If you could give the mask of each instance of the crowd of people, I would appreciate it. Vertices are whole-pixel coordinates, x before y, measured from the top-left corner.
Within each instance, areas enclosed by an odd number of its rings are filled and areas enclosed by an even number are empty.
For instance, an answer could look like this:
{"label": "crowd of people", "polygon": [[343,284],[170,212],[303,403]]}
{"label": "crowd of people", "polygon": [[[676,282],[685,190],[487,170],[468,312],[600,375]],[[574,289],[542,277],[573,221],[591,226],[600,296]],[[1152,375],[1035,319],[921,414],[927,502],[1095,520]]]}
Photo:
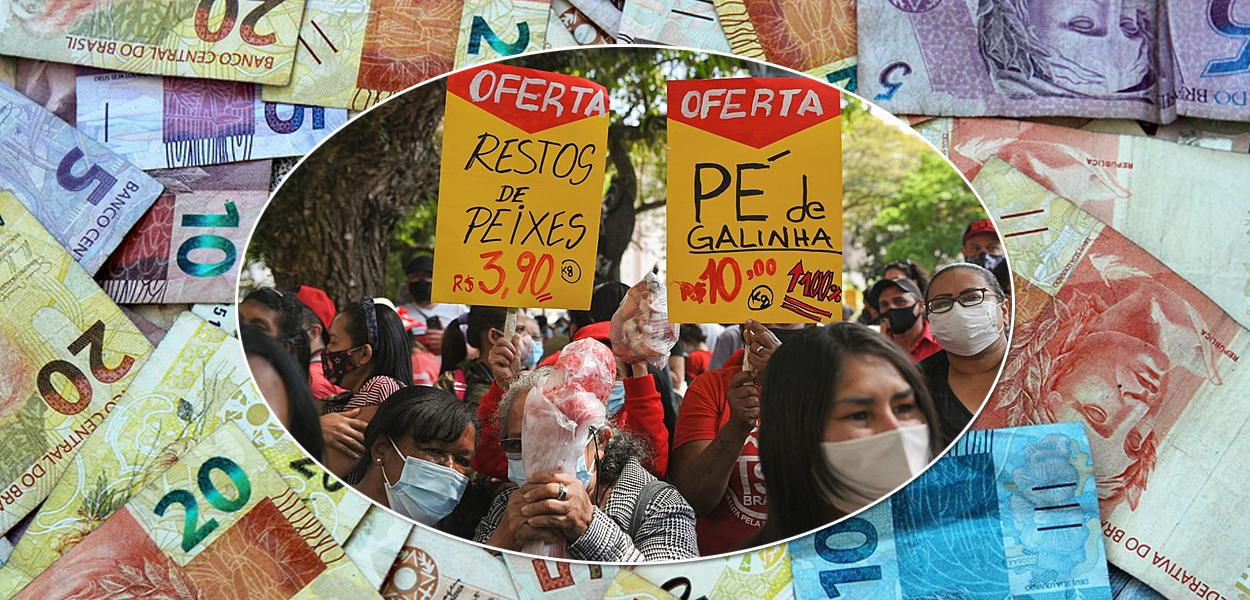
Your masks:
{"label": "crowd of people", "polygon": [[[963,235],[962,260],[928,273],[909,259],[889,264],[868,291],[859,317],[825,326],[757,323],[681,324],[667,360],[625,363],[613,317],[631,290],[624,282],[597,284],[589,308],[552,319],[521,310],[511,331],[507,309],[432,302],[433,259],[421,255],[406,265],[411,302],[398,307],[385,298],[366,298],[337,307],[323,291],[306,285],[287,291],[261,287],[245,295],[239,306],[241,336],[258,388],[283,424],[327,469],[379,504],[444,532],[509,550],[559,543],[571,558],[611,562],[669,560],[712,555],[793,537],[857,511],[911,479],[960,434],[990,392],[1009,345],[1010,283],[998,235],[989,219],[970,224]],[[543,412],[558,384],[590,396],[597,409],[579,413],[573,460],[559,469],[527,469],[535,453],[552,445],[541,436],[523,443],[524,432]]]}

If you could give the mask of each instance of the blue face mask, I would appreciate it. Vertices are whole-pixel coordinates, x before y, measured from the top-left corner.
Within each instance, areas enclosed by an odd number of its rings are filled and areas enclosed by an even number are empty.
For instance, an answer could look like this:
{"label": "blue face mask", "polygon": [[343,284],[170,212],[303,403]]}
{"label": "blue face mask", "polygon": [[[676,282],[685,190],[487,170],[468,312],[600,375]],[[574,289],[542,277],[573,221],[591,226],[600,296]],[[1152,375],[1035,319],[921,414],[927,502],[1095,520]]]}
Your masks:
{"label": "blue face mask", "polygon": [[616,381],[608,396],[606,403],[606,415],[610,418],[615,416],[624,407],[625,399],[625,391],[623,381]]}
{"label": "blue face mask", "polygon": [[397,454],[404,457],[404,466],[398,480],[392,485],[383,468],[383,477],[386,482],[385,491],[391,509],[422,524],[433,525],[452,512],[460,500],[467,486],[468,478],[455,470],[420,459],[403,455],[391,439],[392,445]]}
{"label": "blue face mask", "polygon": [[535,340],[531,345],[529,356],[523,361],[523,367],[532,369],[537,366],[543,355],[543,345]]}
{"label": "blue face mask", "polygon": [[508,479],[518,486],[524,485],[526,481],[524,464],[521,453],[505,453],[508,461]]}
{"label": "blue face mask", "polygon": [[591,474],[588,469],[588,466],[585,460],[585,455],[584,452],[578,459],[576,467],[575,476],[582,484],[584,488],[589,489],[591,481]]}

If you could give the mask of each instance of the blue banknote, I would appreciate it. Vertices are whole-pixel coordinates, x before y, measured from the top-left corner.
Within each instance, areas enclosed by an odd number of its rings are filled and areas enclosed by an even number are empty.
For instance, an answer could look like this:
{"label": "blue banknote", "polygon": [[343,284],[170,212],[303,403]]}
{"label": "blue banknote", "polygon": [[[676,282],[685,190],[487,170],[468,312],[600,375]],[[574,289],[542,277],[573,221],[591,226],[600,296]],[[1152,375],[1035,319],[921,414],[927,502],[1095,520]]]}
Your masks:
{"label": "blue banknote", "polygon": [[1060,423],[967,433],[948,454],[915,481],[868,510],[825,529],[790,542],[794,588],[799,600],[835,598],[908,599],[1067,599],[1112,600],[1101,530],[1092,459],[1082,424]]}

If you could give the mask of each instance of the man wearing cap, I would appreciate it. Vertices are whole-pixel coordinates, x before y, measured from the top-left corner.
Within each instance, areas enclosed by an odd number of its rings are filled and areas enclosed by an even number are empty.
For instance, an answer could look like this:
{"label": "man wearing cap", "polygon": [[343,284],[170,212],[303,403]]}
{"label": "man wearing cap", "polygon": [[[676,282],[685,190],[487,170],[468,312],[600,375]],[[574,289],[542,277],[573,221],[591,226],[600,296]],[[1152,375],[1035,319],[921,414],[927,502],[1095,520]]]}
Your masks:
{"label": "man wearing cap", "polygon": [[972,222],[964,231],[963,238],[962,254],[965,262],[980,266],[990,271],[994,274],[1005,294],[1010,295],[1010,276],[1007,266],[1002,242],[997,233],[995,225],[991,219],[987,218]]}
{"label": "man wearing cap", "polygon": [[914,281],[905,277],[879,280],[869,291],[868,298],[874,299],[882,320],[883,333],[897,345],[910,355],[914,362],[919,362],[942,349],[940,345],[931,334],[928,322],[924,317],[923,295]]}
{"label": "man wearing cap", "polygon": [[443,332],[447,324],[468,311],[468,307],[461,304],[440,304],[431,302],[433,266],[434,261],[432,255],[419,255],[407,263],[406,268],[408,289],[414,301],[402,306],[415,319],[425,322],[427,327],[426,333],[420,340],[427,350],[441,357]]}
{"label": "man wearing cap", "polygon": [[328,339],[329,326],[336,314],[336,307],[323,290],[309,286],[301,285],[296,290],[295,296],[300,303],[304,305],[304,328],[310,342],[310,356],[309,379],[310,389],[315,400],[321,401],[346,391],[326,380],[320,364]]}

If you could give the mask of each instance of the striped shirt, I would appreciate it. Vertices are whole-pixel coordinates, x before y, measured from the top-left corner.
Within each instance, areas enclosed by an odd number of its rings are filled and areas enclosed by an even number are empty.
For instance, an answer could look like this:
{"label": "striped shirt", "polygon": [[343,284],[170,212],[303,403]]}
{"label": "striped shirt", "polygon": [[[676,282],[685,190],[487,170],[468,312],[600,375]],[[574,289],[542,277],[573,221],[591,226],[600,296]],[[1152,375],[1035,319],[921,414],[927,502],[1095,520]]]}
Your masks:
{"label": "striped shirt", "polygon": [[[642,522],[637,531],[628,532],[642,488],[655,478],[643,468],[637,459],[631,458],[613,487],[606,506],[602,509],[595,507],[591,522],[583,535],[569,545],[570,558],[606,562],[634,562],[679,560],[698,556],[694,511],[675,487],[665,485],[655,496],[646,508]],[[477,529],[473,540],[484,543],[499,525],[505,515],[509,498],[518,488],[510,487],[496,496],[487,514]]]}
{"label": "striped shirt", "polygon": [[405,386],[397,380],[384,375],[371,376],[357,392],[348,391],[327,400],[322,413],[338,412],[366,406],[380,405],[392,394]]}

